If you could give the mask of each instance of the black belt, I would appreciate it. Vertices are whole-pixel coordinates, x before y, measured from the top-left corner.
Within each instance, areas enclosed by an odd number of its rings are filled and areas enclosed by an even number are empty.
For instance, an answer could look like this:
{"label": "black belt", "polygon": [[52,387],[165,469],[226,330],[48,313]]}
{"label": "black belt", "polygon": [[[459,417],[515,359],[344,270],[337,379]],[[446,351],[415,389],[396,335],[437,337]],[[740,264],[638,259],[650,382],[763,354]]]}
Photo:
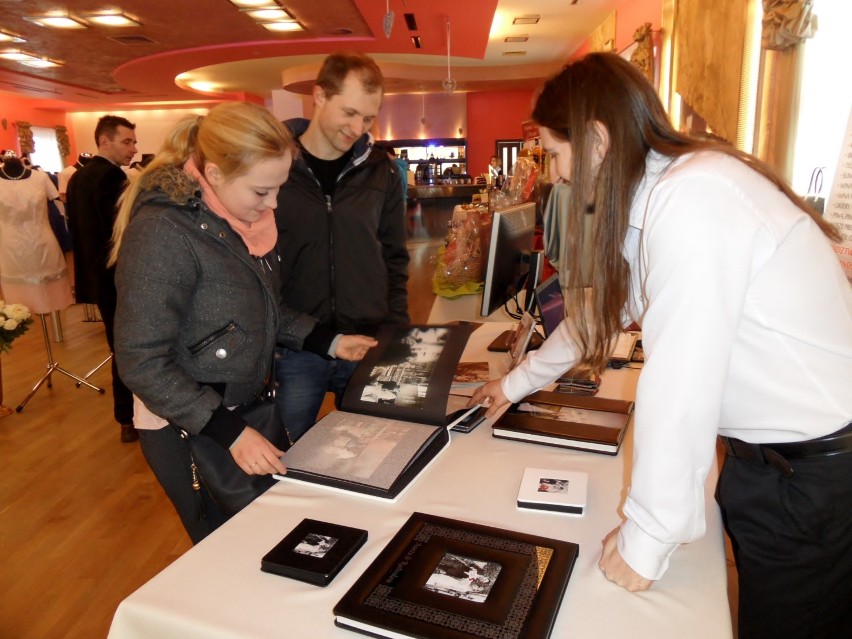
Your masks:
{"label": "black belt", "polygon": [[834,433],[815,439],[798,442],[771,444],[753,444],[734,438],[720,436],[722,442],[728,455],[756,463],[770,465],[779,469],[787,476],[792,476],[793,470],[788,461],[836,455],[852,451],[852,421],[842,429]]}

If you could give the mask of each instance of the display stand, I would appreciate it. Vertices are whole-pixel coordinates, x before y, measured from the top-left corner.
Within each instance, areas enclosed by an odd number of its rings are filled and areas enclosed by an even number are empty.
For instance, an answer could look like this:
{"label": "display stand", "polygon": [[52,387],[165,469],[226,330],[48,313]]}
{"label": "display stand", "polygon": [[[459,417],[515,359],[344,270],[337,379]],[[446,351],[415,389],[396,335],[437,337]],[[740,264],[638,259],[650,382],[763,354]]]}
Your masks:
{"label": "display stand", "polygon": [[90,383],[85,379],[74,374],[61,367],[54,358],[50,342],[45,315],[39,314],[41,322],[44,341],[47,353],[48,360],[47,369],[45,373],[38,381],[27,395],[16,408],[15,411],[21,413],[26,405],[42,385],[46,382],[48,387],[52,388],[52,373],[58,372],[74,379],[78,382],[78,386],[83,384],[96,391],[103,394],[105,390]]}

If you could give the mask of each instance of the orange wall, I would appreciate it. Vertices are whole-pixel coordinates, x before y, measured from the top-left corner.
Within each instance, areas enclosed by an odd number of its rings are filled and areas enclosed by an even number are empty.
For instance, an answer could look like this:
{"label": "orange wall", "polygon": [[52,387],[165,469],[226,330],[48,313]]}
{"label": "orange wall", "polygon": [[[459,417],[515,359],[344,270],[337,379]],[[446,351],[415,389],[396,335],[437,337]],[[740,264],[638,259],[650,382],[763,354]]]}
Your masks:
{"label": "orange wall", "polygon": [[39,107],[44,101],[19,96],[4,92],[0,92],[0,123],[6,126],[0,126],[0,149],[11,149],[20,154],[20,149],[17,136],[17,130],[13,123],[17,121],[25,121],[34,126],[51,128],[62,125],[67,127],[70,140],[73,158],[75,143],[67,115],[64,111],[50,110]]}
{"label": "orange wall", "polygon": [[467,108],[468,172],[473,175],[481,174],[487,170],[489,159],[495,152],[495,141],[505,139],[523,139],[521,123],[529,118],[531,113],[533,91],[482,92],[467,94]]}
{"label": "orange wall", "polygon": [[[658,35],[661,27],[662,15],[662,0],[626,0],[616,9],[616,29],[615,52],[621,52],[633,43],[633,33],[646,22],[651,22],[655,44],[659,39]],[[580,47],[571,54],[570,59],[577,59],[589,52],[589,43],[588,38]]]}

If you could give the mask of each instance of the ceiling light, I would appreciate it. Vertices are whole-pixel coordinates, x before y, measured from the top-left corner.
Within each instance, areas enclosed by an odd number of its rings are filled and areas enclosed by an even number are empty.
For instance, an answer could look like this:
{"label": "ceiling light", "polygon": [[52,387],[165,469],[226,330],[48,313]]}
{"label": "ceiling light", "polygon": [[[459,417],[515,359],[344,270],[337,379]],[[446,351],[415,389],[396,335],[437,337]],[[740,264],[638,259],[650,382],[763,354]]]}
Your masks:
{"label": "ceiling light", "polygon": [[33,58],[35,59],[21,61],[21,65],[22,64],[33,67],[40,68],[49,68],[61,66],[61,62],[56,61],[43,58]]}
{"label": "ceiling light", "polygon": [[85,20],[102,26],[119,27],[142,27],[141,23],[121,12],[116,11],[114,12],[106,12],[90,14],[84,14]]}
{"label": "ceiling light", "polygon": [[293,19],[286,11],[280,8],[263,8],[261,9],[244,9],[243,11],[252,18],[259,21],[292,21]]}
{"label": "ceiling light", "polygon": [[528,15],[514,18],[512,22],[513,25],[528,25],[537,24],[540,19],[540,15]]}
{"label": "ceiling light", "polygon": [[303,28],[297,21],[289,21],[262,22],[260,25],[269,30],[275,32],[292,32],[302,30]]}
{"label": "ceiling light", "polygon": [[504,42],[509,43],[514,43],[527,42],[530,36],[526,35],[520,35],[518,36],[509,36],[504,38]]}
{"label": "ceiling light", "polygon": [[219,87],[215,83],[204,81],[199,80],[195,81],[191,81],[187,83],[187,86],[197,91],[206,93],[217,92]]}
{"label": "ceiling light", "polygon": [[21,63],[30,66],[44,68],[53,67],[61,65],[62,63],[25,52],[19,49],[6,49],[0,51],[0,59],[4,59]]}
{"label": "ceiling light", "polygon": [[0,31],[0,42],[22,43],[27,41],[24,38],[12,33],[4,31]]}
{"label": "ceiling light", "polygon": [[241,8],[245,7],[252,8],[265,7],[276,4],[270,0],[228,0],[234,5]]}
{"label": "ceiling light", "polygon": [[24,19],[44,27],[64,29],[80,29],[87,28],[86,24],[81,21],[66,15],[47,15],[43,16],[25,16]]}

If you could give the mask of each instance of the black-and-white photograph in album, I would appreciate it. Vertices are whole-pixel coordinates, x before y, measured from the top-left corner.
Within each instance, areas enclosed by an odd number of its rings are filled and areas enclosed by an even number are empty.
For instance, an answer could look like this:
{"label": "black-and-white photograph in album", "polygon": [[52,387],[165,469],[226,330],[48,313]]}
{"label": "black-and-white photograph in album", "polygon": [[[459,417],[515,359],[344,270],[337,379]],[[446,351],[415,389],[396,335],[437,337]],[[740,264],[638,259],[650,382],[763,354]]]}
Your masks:
{"label": "black-and-white photograph in album", "polygon": [[384,351],[381,358],[371,370],[368,383],[364,385],[360,400],[366,402],[393,404],[399,406],[419,408],[424,402],[432,374],[446,344],[449,333],[447,327],[436,327],[426,328],[412,327],[393,340]]}
{"label": "black-and-white photograph in album", "polygon": [[441,594],[479,603],[485,602],[501,570],[501,565],[494,562],[477,560],[452,553],[446,553],[442,558],[426,582],[425,589]]}
{"label": "black-and-white photograph in album", "polygon": [[337,543],[338,539],[333,537],[314,533],[309,533],[292,549],[296,553],[322,559],[332,547]]}
{"label": "black-and-white photograph in album", "polygon": [[561,492],[566,492],[569,487],[569,481],[564,479],[556,479],[544,477],[539,479],[539,485],[538,492],[556,493]]}

